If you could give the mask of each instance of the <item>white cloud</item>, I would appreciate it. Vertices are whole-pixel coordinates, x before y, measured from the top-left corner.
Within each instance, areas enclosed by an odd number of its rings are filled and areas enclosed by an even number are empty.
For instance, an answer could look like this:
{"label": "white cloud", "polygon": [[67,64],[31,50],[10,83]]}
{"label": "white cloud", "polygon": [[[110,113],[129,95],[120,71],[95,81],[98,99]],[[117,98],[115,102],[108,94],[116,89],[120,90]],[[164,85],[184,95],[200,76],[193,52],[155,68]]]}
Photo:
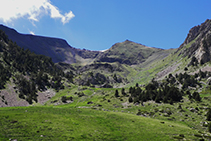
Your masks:
{"label": "white cloud", "polygon": [[49,15],[51,18],[56,19],[60,19],[63,24],[67,23],[76,15],[74,15],[71,10],[69,13],[61,14],[59,10],[56,6],[52,5],[50,0],[0,0],[1,5],[0,8],[0,20],[1,20],[5,23],[7,23],[11,22],[15,19],[18,19],[24,17],[25,19],[25,17],[32,21],[33,22],[38,22],[42,15]]}
{"label": "white cloud", "polygon": [[70,19],[71,20],[73,18],[72,15],[74,15],[71,10],[69,13],[65,13],[65,16],[61,18],[63,19],[61,19],[63,24],[68,23]]}

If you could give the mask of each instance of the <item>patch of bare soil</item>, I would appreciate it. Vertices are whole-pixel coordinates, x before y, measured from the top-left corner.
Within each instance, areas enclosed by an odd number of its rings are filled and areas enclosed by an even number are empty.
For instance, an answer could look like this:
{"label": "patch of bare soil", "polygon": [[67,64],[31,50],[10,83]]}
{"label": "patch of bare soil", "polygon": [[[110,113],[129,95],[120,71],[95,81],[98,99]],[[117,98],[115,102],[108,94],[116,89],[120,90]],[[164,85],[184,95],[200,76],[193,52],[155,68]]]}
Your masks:
{"label": "patch of bare soil", "polygon": [[131,104],[127,102],[123,102],[125,103],[122,103],[123,108],[124,107],[127,107]]}
{"label": "patch of bare soil", "polygon": [[49,100],[54,96],[55,96],[56,92],[52,89],[49,89],[43,92],[39,92],[37,93],[38,97],[37,96],[38,102],[38,103],[42,104],[42,105]]}
{"label": "patch of bare soil", "polygon": [[15,90],[13,85],[9,84],[7,84],[6,89],[0,91],[0,107],[10,107],[25,106],[29,106],[28,102],[23,99],[21,99],[19,98],[17,92],[16,94],[16,90]]}
{"label": "patch of bare soil", "polygon": [[[0,107],[12,107],[25,106],[29,106],[28,102],[24,99],[20,99],[17,92],[17,89],[15,89],[15,85],[11,84],[7,84],[6,89],[0,90]],[[37,93],[38,97],[37,96],[38,102],[39,103],[43,105],[46,102],[56,94],[52,89],[49,89],[43,92],[39,92]]]}
{"label": "patch of bare soil", "polygon": [[203,67],[201,71],[206,72],[204,71],[211,72],[211,66],[205,66],[204,69]]}

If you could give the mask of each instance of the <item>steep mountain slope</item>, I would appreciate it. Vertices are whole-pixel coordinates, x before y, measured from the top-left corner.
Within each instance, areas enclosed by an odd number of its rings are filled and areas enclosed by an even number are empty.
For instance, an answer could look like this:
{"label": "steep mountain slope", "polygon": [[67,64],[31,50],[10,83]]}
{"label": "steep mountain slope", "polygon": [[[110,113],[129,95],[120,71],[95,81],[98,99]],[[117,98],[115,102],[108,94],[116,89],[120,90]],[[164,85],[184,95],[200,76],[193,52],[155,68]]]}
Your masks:
{"label": "steep mountain slope", "polygon": [[3,25],[0,25],[0,29],[4,31],[12,41],[17,43],[20,47],[23,47],[24,49],[28,49],[33,52],[37,54],[40,54],[51,57],[54,63],[61,62],[70,63],[68,64],[77,63],[88,62],[92,60],[95,56],[96,56],[101,52],[96,51],[82,50],[71,47],[66,41],[62,39],[46,37],[30,35],[26,34],[21,34],[14,30]]}
{"label": "steep mountain slope", "polygon": [[188,58],[195,57],[199,63],[203,64],[211,60],[211,55],[210,57],[211,51],[211,20],[206,20],[205,22],[200,25],[194,27],[190,29],[190,30],[187,37],[184,42],[179,48],[177,52],[179,52],[179,54],[184,56],[188,56]]}
{"label": "steep mountain slope", "polygon": [[72,76],[73,76],[71,72],[67,72],[65,73],[60,69],[53,63],[51,58],[43,55],[38,55],[22,48],[18,46],[10,40],[8,39],[6,34],[1,30],[0,31],[0,87],[1,91],[0,92],[0,96],[2,99],[0,102],[0,106],[24,106],[35,103],[40,103],[47,100],[39,97],[50,97],[56,93],[53,92],[47,96],[46,91],[50,92],[53,89],[57,91],[64,88],[64,83],[72,82]]}
{"label": "steep mountain slope", "polygon": [[174,75],[187,72],[185,73],[193,74],[198,73],[200,70],[205,71],[210,71],[211,69],[210,65],[211,55],[210,57],[211,51],[211,20],[206,20],[205,22],[200,25],[191,28],[184,42],[185,43],[182,43],[178,49],[174,49],[174,51],[170,53],[167,57],[160,60],[158,60],[154,62],[154,66],[150,68],[148,68],[148,72],[151,68],[151,70],[161,70],[156,74],[156,78],[159,80],[166,79],[164,78],[170,74],[174,74]]}

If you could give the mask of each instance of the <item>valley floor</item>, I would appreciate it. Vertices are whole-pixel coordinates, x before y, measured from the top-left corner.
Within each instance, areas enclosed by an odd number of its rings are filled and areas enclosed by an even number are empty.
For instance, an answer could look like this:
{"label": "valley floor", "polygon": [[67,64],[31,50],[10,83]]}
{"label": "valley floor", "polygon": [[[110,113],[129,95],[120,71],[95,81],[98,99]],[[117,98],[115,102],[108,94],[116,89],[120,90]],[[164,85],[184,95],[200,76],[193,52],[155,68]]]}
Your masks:
{"label": "valley floor", "polygon": [[[210,106],[210,94],[201,94],[202,102],[196,102],[190,101],[185,95],[181,102],[175,103],[173,105],[161,103],[156,103],[153,101],[144,102],[143,104],[128,103],[128,97],[116,97],[114,95],[116,89],[112,88],[103,89],[99,88],[81,87],[72,87],[59,92],[42,106],[16,107],[8,107],[0,108],[0,140],[41,140],[116,140],[121,141],[129,140],[133,141],[138,140],[188,140],[210,140],[211,136],[207,128],[209,121],[206,120],[206,116],[207,110]],[[62,96],[72,97],[74,101],[65,101],[68,103],[63,103],[61,100]]]}

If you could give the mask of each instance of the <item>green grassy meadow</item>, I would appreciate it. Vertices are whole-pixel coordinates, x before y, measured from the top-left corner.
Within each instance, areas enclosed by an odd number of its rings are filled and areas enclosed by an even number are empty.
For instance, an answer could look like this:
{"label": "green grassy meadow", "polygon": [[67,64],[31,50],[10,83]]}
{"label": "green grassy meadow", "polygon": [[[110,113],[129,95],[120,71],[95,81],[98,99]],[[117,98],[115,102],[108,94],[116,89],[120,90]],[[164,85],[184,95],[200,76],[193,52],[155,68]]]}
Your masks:
{"label": "green grassy meadow", "polygon": [[72,108],[64,107],[66,108],[54,107],[21,107],[15,108],[1,108],[0,111],[0,139],[3,140],[15,139],[20,140],[120,140],[132,140],[130,141],[139,140],[173,140],[177,138],[185,138],[189,140],[193,140],[197,138],[193,135],[197,132],[196,131],[183,124],[176,123],[169,121],[158,120],[126,113],[117,112],[101,111],[93,109],[79,108]]}

